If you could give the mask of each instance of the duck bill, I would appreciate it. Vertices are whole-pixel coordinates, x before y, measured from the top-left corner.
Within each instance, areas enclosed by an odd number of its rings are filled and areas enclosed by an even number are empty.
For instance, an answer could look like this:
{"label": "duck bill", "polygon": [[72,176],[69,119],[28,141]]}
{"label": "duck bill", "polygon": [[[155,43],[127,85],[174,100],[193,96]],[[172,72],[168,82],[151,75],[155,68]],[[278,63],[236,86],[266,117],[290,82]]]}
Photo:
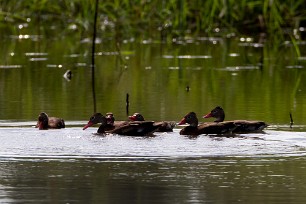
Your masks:
{"label": "duck bill", "polygon": [[41,121],[39,121],[36,126],[37,128],[38,126],[39,130],[43,130],[44,129],[43,124]]}
{"label": "duck bill", "polygon": [[112,118],[108,117],[106,117],[107,124],[113,124],[113,122]]}
{"label": "duck bill", "polygon": [[208,118],[212,117],[212,113],[209,113],[204,116],[202,117],[204,118]]}
{"label": "duck bill", "polygon": [[87,129],[87,128],[92,126],[94,124],[90,121],[89,120],[88,124],[83,127],[83,130]]}
{"label": "duck bill", "polygon": [[134,116],[129,116],[129,118],[128,116],[129,120],[134,121],[136,121],[136,117]]}
{"label": "duck bill", "polygon": [[186,119],[184,117],[178,124],[178,125],[182,125],[186,123]]}

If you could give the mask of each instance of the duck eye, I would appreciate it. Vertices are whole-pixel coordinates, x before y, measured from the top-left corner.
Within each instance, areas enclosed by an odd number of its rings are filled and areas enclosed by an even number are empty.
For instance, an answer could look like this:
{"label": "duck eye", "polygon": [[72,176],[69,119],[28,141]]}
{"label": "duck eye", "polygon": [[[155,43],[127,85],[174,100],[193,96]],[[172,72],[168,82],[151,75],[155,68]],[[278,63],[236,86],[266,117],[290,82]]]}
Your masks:
{"label": "duck eye", "polygon": [[90,120],[94,120],[95,118],[93,115],[90,119]]}

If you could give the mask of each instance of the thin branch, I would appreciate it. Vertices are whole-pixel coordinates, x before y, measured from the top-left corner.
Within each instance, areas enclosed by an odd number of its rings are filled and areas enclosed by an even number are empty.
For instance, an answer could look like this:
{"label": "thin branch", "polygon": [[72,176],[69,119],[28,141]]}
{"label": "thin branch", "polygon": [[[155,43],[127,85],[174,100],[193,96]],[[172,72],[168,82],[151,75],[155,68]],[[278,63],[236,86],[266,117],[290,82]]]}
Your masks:
{"label": "thin branch", "polygon": [[94,29],[92,41],[92,57],[91,61],[92,79],[92,87],[93,101],[93,105],[94,113],[96,113],[96,102],[95,85],[95,50],[96,32],[97,17],[98,11],[98,4],[99,0],[96,0],[95,5],[94,25]]}
{"label": "thin branch", "polygon": [[289,113],[290,115],[290,128],[292,128],[294,121],[293,123],[293,118],[291,112]]}

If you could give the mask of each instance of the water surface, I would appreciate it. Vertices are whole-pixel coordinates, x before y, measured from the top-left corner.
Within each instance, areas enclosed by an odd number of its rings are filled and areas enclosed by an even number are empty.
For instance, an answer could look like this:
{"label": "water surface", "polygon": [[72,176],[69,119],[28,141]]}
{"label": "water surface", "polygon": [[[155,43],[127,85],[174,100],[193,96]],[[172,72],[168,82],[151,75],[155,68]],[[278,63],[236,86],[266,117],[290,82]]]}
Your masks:
{"label": "water surface", "polygon": [[[173,133],[157,133],[152,137],[130,137],[115,135],[99,136],[95,134],[97,127],[90,128],[83,132],[82,128],[94,111],[92,77],[90,65],[91,36],[80,30],[67,28],[62,30],[52,24],[37,24],[28,17],[27,23],[13,22],[1,28],[0,42],[2,47],[0,53],[0,203],[7,203],[212,203],[305,203],[306,133],[305,122],[306,107],[304,100],[306,95],[305,70],[305,42],[299,41],[294,45],[290,42],[277,40],[261,39],[256,36],[240,36],[233,34],[222,36],[192,36],[165,41],[143,37],[136,38],[125,36],[120,40],[105,33],[98,35],[95,56],[96,61],[95,80],[97,111],[103,113],[114,112],[116,120],[126,120],[129,113],[141,112],[147,120],[168,120],[179,121],[187,112],[194,111],[201,117],[217,105],[224,107],[227,120],[236,119],[263,120],[270,124],[265,134],[237,135],[233,137],[200,136],[192,137],[178,135],[181,127],[176,127]],[[67,129],[42,131],[34,128],[38,114],[43,111],[50,115],[65,118]],[[72,70],[72,78],[68,80],[63,77],[68,70]],[[289,112],[293,115],[294,125],[291,130]],[[126,94],[130,99],[129,108],[126,112]]]}
{"label": "water surface", "polygon": [[235,137],[222,137],[201,135],[197,137],[179,136],[179,127],[175,128],[173,133],[157,133],[150,137],[133,137],[114,135],[99,136],[95,134],[95,127],[82,131],[80,125],[87,121],[67,121],[67,129],[42,131],[30,126],[36,122],[29,122],[3,122],[0,131],[1,142],[0,147],[0,201],[5,203],[28,202],[61,202],[72,203],[76,202],[107,203],[184,203],[188,202],[197,203],[247,203],[251,202],[280,203],[298,203],[306,201],[304,194],[306,184],[305,172],[306,134],[302,132],[276,130],[276,127],[267,129],[265,134],[236,135]]}

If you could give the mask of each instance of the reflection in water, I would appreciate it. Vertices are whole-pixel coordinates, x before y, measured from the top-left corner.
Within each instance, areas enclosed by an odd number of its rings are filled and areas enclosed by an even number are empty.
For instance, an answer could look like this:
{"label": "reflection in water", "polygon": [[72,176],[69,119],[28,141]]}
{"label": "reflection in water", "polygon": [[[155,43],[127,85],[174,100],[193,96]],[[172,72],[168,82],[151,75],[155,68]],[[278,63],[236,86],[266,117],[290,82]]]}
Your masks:
{"label": "reflection in water", "polygon": [[0,200],[4,202],[27,202],[31,201],[38,202],[47,201],[51,202],[110,203],[182,203],[195,202],[204,203],[208,202],[217,203],[248,203],[252,202],[261,203],[274,203],[278,202],[291,203],[302,203],[306,201],[305,191],[306,177],[304,171],[306,161],[302,158],[285,159],[276,157],[277,158],[201,158],[154,160],[133,159],[85,160],[44,160],[34,159],[30,160],[2,161],[0,167],[1,183],[4,193]]}
{"label": "reflection in water", "polygon": [[[237,135],[237,137],[221,137],[201,135],[195,138],[191,138],[179,135],[179,129],[175,128],[172,133],[156,133],[156,137],[133,137],[114,135],[98,136],[94,134],[97,128],[89,128],[89,131],[81,131],[81,125],[86,121],[66,121],[67,128],[43,131],[30,127],[31,123],[27,122],[1,122],[0,135],[1,139],[0,148],[0,184],[2,192],[0,199],[0,203],[15,202],[25,203],[30,202],[73,203],[77,202],[84,203],[202,203],[210,202],[215,203],[248,203],[252,202],[261,203],[292,202],[290,203],[306,202],[305,190],[306,186],[306,175],[304,171],[306,167],[305,153],[306,141],[304,132],[275,131],[267,129],[266,134],[259,134]],[[34,120],[31,125],[36,125]]]}
{"label": "reflection in water", "polygon": [[[238,203],[305,203],[305,149],[306,145],[304,120],[306,84],[302,77],[305,65],[305,49],[300,49],[300,57],[296,57],[293,46],[266,43],[249,41],[245,38],[202,37],[174,40],[170,44],[149,40],[134,39],[117,42],[112,37],[102,39],[98,45],[93,42],[91,73],[88,68],[88,38],[77,32],[61,37],[36,35],[36,29],[24,28],[21,33],[10,36],[2,32],[0,56],[0,119],[5,121],[0,123],[0,195],[0,202],[43,202],[48,201],[52,203],[122,203]],[[113,112],[119,120],[125,120],[129,110],[147,115],[150,120],[171,120],[178,121],[184,113],[192,111],[203,114],[217,105],[223,106],[228,112],[228,119],[264,120],[271,124],[266,134],[245,135],[226,138],[201,136],[195,137],[180,136],[178,127],[173,133],[161,134],[148,138],[123,137],[115,135],[101,137],[91,134],[97,130],[91,127],[88,132],[82,132],[80,127],[92,112],[90,90],[92,90],[94,112]],[[41,110],[65,118],[68,128],[62,130],[42,131],[31,128],[37,122],[31,122]],[[303,132],[290,132],[288,112],[293,114],[295,124],[291,130]],[[69,82],[62,77],[70,69],[74,78]],[[12,123],[9,119],[18,120],[18,125]]]}
{"label": "reflection in water", "polygon": [[[53,39],[46,41],[17,40],[13,39],[2,41],[3,45],[1,56],[6,56],[0,63],[0,102],[1,108],[0,119],[32,120],[39,112],[44,111],[54,115],[59,115],[66,120],[83,120],[93,113],[92,100],[98,112],[113,112],[119,120],[126,120],[126,96],[128,92],[130,103],[129,108],[131,112],[142,112],[151,120],[179,120],[184,113],[194,111],[201,115],[217,105],[225,107],[228,111],[228,119],[264,120],[271,124],[288,124],[288,112],[292,112],[295,119],[295,124],[303,124],[305,106],[303,102],[305,82],[302,78],[304,69],[285,69],[297,63],[297,58],[292,57],[288,58],[278,56],[291,56],[293,51],[290,47],[276,52],[266,44],[247,44],[241,45],[239,39],[231,38],[220,38],[215,42],[214,38],[204,40],[200,38],[194,38],[192,43],[187,43],[188,39],[182,39],[185,44],[163,44],[155,41],[148,44],[139,43],[138,40],[119,42],[104,39],[100,44],[96,44],[95,59],[95,70],[88,69],[88,50],[89,44],[75,43],[79,41],[77,34],[61,39]],[[63,80],[63,76],[67,70],[71,70],[73,74],[73,80],[69,81]],[[304,66],[305,60],[298,60],[298,66]],[[301,48],[301,58],[305,55]],[[6,53],[14,53],[12,56]],[[35,60],[44,58],[47,60]]]}

